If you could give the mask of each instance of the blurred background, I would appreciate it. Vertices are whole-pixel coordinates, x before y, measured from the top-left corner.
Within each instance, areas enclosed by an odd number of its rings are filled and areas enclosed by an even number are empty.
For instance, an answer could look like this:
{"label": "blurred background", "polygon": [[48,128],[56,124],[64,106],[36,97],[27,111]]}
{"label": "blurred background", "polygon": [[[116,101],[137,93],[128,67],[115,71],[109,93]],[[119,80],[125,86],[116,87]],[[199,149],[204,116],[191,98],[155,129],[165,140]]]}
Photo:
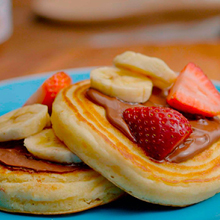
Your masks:
{"label": "blurred background", "polygon": [[164,60],[174,71],[179,71],[189,62],[194,62],[202,68],[209,77],[220,80],[220,0],[112,0],[110,1],[104,0],[14,0],[0,0],[0,80],[21,76],[69,68],[112,65],[112,59],[118,54],[127,50],[131,50],[143,53],[149,56],[155,56]]}

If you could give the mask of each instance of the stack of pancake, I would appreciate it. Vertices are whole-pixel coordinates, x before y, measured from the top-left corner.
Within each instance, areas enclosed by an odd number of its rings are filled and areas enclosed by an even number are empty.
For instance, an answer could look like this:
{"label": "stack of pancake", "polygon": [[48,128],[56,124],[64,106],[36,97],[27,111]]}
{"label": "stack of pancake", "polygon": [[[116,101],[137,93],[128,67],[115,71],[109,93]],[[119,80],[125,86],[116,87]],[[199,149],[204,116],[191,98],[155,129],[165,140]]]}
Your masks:
{"label": "stack of pancake", "polygon": [[[80,159],[70,163],[66,161],[58,163],[51,157],[58,157],[53,154],[39,156],[40,147],[42,143],[33,142],[32,135],[20,136],[20,143],[16,138],[12,138],[13,142],[6,141],[5,136],[13,136],[21,133],[20,129],[10,130],[10,135],[0,128],[0,188],[0,209],[5,211],[38,214],[61,214],[81,211],[110,202],[122,196],[125,192],[143,201],[168,206],[186,206],[197,203],[211,197],[220,191],[220,121],[217,117],[209,118],[202,117],[195,121],[190,142],[197,149],[183,150],[186,145],[184,141],[179,149],[181,156],[176,149],[163,160],[157,160],[147,155],[138,145],[127,127],[123,118],[123,111],[129,107],[148,105],[167,106],[166,99],[167,92],[175,82],[177,75],[162,61],[156,58],[150,58],[132,52],[128,52],[115,58],[114,62],[117,67],[107,67],[94,70],[91,74],[91,79],[82,81],[64,88],[57,96],[53,104],[51,119],[49,119],[48,112],[45,116],[45,122],[35,134],[49,129],[53,130],[53,145],[62,144],[64,148]],[[0,125],[7,124],[5,118],[15,121],[17,116],[14,112],[0,118]],[[22,125],[28,133],[27,126]],[[30,146],[35,150],[32,152]],[[156,87],[156,94],[153,87]]]}

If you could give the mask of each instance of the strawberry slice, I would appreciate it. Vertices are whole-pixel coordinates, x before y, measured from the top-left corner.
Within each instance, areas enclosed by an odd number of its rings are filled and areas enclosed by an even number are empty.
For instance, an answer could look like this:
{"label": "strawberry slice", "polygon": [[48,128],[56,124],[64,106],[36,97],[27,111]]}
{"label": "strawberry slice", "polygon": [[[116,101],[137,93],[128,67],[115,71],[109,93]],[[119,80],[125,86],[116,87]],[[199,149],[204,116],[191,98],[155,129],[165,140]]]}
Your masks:
{"label": "strawberry slice", "polygon": [[199,114],[204,116],[211,117],[220,114],[220,95],[216,88],[199,67],[192,63],[189,63],[181,72],[178,77],[176,81],[172,87],[167,98],[167,103],[172,107],[183,112],[195,114]]}
{"label": "strawberry slice", "polygon": [[44,82],[32,96],[28,99],[24,105],[28,105],[38,103],[43,104],[48,106],[48,109],[50,113],[52,109],[52,104],[56,96],[60,90],[69,85],[72,83],[71,77],[65,73],[63,72],[58,72],[53,75]]}
{"label": "strawberry slice", "polygon": [[192,130],[191,126],[188,120],[180,113],[175,110],[169,108],[163,107],[135,107],[126,109],[123,113],[123,117],[125,121],[128,125],[132,134],[134,137],[137,143],[145,152],[149,156],[157,160],[162,160],[170,153],[191,134]]}

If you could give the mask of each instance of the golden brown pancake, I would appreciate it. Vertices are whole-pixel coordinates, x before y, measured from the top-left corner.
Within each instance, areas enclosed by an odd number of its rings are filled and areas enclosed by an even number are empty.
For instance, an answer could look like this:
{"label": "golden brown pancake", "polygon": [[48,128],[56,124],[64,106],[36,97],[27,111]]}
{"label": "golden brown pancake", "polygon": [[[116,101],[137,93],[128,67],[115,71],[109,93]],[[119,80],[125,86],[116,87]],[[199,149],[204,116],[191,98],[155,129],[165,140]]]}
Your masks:
{"label": "golden brown pancake", "polygon": [[57,136],[64,141],[68,148],[78,155],[83,161],[110,181],[131,195],[145,201],[158,204],[174,206],[184,206],[200,202],[218,193],[220,189],[220,140],[192,158],[180,163],[176,163],[165,161],[161,162],[157,162],[146,156],[140,148],[120,131],[111,124],[106,118],[106,113],[104,108],[93,103],[85,97],[86,90],[89,88],[89,79],[78,83],[67,88],[60,92],[53,105],[52,122],[53,128]]}
{"label": "golden brown pancake", "polygon": [[[78,212],[92,208],[100,205],[105,204],[118,198],[123,192],[102,176],[84,164],[83,163],[74,166],[55,164],[39,160],[31,159],[28,162],[16,153],[17,157],[13,162],[13,166],[0,164],[0,210],[11,212],[51,215],[52,214],[62,214]],[[20,163],[25,164],[24,167],[16,167],[15,163]],[[4,160],[8,161],[7,157],[13,157],[8,154]],[[2,155],[2,148],[1,151],[1,156]]]}

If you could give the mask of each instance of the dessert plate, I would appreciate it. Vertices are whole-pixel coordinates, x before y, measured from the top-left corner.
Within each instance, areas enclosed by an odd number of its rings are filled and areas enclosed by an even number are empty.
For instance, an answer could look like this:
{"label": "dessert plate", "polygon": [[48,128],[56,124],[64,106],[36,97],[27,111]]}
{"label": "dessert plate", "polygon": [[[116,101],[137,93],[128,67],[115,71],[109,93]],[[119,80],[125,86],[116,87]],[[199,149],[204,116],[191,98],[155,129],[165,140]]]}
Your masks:
{"label": "dessert plate", "polygon": [[[82,212],[79,213],[60,216],[41,216],[27,215],[6,213],[0,211],[0,219],[17,220],[72,220],[70,219],[79,220],[90,220],[101,219],[110,220],[114,219],[127,220],[151,219],[158,220],[162,219],[165,220],[171,219],[186,220],[184,219],[193,220],[205,220],[209,219],[216,220],[220,220],[220,211],[219,207],[220,199],[220,194],[218,194],[213,197],[203,202],[188,207],[182,208],[165,207],[151,204],[138,200],[129,196],[126,196],[112,203]],[[27,99],[39,86],[47,77],[55,72],[35,75],[28,77],[23,77],[6,80],[0,82],[0,115],[17,108],[21,107]],[[71,75],[74,83],[89,78],[89,73],[92,68],[81,68],[79,69],[72,69],[62,70]],[[214,81],[216,87],[220,92],[220,82]]]}

